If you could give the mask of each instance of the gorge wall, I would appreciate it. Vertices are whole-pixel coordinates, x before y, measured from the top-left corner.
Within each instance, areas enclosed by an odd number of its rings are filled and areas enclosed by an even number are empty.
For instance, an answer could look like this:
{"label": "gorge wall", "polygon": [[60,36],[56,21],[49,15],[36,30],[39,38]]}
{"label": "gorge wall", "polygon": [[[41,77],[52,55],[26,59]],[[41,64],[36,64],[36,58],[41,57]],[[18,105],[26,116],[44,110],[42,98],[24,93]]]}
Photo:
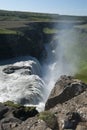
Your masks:
{"label": "gorge wall", "polygon": [[54,23],[45,23],[35,22],[33,23],[28,23],[30,24],[25,27],[19,28],[17,28],[18,32],[19,33],[13,34],[0,34],[0,60],[2,60],[14,57],[21,56],[30,55],[36,57],[36,58],[40,58],[41,53],[44,49],[44,45],[43,44],[51,40],[51,35],[48,35],[43,32],[43,28],[45,27],[49,27],[53,26]]}

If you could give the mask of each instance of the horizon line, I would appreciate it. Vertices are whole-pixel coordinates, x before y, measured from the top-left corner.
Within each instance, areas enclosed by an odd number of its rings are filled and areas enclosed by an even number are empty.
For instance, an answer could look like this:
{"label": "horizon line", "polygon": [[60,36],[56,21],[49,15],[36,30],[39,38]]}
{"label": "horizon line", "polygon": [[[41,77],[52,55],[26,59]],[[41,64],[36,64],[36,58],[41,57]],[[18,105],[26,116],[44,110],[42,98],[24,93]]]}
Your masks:
{"label": "horizon line", "polygon": [[83,17],[87,17],[87,15],[81,15],[77,14],[79,15],[75,14],[77,15],[73,14],[68,14],[56,13],[50,12],[52,13],[48,12],[41,12],[35,11],[23,10],[18,10],[6,9],[0,9],[0,11],[4,11],[15,12],[20,12],[29,13],[33,13],[46,14],[54,15],[67,16],[72,16]]}

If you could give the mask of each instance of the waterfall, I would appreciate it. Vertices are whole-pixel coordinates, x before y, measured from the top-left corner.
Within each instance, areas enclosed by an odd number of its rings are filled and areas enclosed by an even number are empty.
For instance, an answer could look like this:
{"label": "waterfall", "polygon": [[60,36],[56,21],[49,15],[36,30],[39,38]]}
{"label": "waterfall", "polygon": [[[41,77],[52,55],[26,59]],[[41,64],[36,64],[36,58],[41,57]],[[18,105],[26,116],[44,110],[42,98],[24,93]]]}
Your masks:
{"label": "waterfall", "polygon": [[28,56],[20,57],[8,60],[9,61],[4,61],[0,63],[0,102],[4,102],[9,100],[15,102],[15,103],[19,103],[23,105],[35,105],[37,106],[39,110],[45,107],[44,106],[44,105],[50,93],[50,92],[54,86],[55,83],[61,75],[72,75],[76,73],[78,67],[77,60],[77,54],[78,52],[76,48],[77,44],[77,40],[75,34],[75,30],[70,30],[64,29],[66,30],[61,30],[59,34],[55,36],[52,42],[45,45],[46,51],[47,51],[47,55],[45,59],[44,58],[40,65],[39,61],[36,58]]}

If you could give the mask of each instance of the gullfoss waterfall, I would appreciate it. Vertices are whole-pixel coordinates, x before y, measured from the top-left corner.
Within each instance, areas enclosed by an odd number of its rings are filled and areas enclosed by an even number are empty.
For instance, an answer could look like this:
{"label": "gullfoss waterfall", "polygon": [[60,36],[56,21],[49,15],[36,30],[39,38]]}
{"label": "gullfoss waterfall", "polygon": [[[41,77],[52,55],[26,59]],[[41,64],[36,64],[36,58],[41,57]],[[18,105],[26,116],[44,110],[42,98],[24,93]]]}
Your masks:
{"label": "gullfoss waterfall", "polygon": [[37,59],[29,56],[26,56],[18,58],[14,59],[16,58],[7,61],[1,62],[0,69],[0,102],[4,102],[10,100],[8,101],[13,101],[14,103],[18,103],[24,105],[36,105],[38,110],[42,110],[44,107],[44,105],[50,93],[50,92],[54,86],[55,82],[57,81],[60,76],[65,74],[68,75],[73,75],[76,73],[78,64],[77,63],[77,51],[74,51],[77,45],[75,34],[74,30],[68,31],[70,30],[61,30],[60,33],[55,36],[52,42],[45,45],[46,50],[47,54],[46,58],[41,61],[41,65]]}

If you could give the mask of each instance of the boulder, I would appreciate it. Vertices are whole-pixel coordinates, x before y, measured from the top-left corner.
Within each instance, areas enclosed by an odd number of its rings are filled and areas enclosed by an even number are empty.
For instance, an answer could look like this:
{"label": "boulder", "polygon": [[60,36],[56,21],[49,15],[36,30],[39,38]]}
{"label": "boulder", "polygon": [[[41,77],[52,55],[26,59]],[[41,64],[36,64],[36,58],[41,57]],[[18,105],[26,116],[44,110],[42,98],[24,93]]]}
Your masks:
{"label": "boulder", "polygon": [[[24,69],[25,70],[23,74],[28,74],[26,75],[31,74],[27,72],[31,72],[31,68],[28,66],[8,66],[2,70],[4,71],[3,72],[7,74],[9,74],[13,73],[17,70]],[[27,71],[26,72],[26,70],[27,70]]]}
{"label": "boulder", "polygon": [[45,108],[47,110],[48,108],[51,113],[55,113],[57,120],[59,128],[59,130],[86,130],[87,128],[87,85],[81,81],[73,78],[74,77],[68,76],[61,76],[61,77],[57,82],[50,95],[48,100],[47,101]]}
{"label": "boulder", "polygon": [[23,121],[27,119],[28,118],[32,117],[38,114],[38,112],[35,107],[28,107],[20,106],[19,108],[14,110],[13,113],[14,117],[15,117]]}
{"label": "boulder", "polygon": [[17,125],[21,123],[21,120],[18,119],[13,116],[13,114],[14,108],[1,103],[0,104],[0,130],[11,130],[13,126],[19,126]]}
{"label": "boulder", "polygon": [[60,78],[56,83],[53,89],[52,90],[50,95],[46,103],[45,108],[47,110],[57,105],[57,104],[61,104],[79,95],[87,89],[87,84],[86,84],[79,80],[75,79],[74,78],[70,76],[64,76],[66,75],[60,77]]}
{"label": "boulder", "polygon": [[16,127],[20,124],[21,124],[21,121],[18,119],[13,117],[10,117],[6,118],[2,118],[4,119],[0,121],[0,130],[11,130]]}
{"label": "boulder", "polygon": [[1,103],[0,104],[0,121],[2,119],[4,114],[7,112],[8,112],[8,107]]}
{"label": "boulder", "polygon": [[9,66],[3,69],[4,74],[5,73],[8,74],[14,73],[16,69],[17,70],[18,70],[22,68],[23,67],[15,66]]}
{"label": "boulder", "polygon": [[81,120],[80,115],[78,113],[74,112],[69,112],[68,114],[67,112],[64,120],[64,127],[62,128],[67,129],[76,129],[78,122],[82,121]]}

